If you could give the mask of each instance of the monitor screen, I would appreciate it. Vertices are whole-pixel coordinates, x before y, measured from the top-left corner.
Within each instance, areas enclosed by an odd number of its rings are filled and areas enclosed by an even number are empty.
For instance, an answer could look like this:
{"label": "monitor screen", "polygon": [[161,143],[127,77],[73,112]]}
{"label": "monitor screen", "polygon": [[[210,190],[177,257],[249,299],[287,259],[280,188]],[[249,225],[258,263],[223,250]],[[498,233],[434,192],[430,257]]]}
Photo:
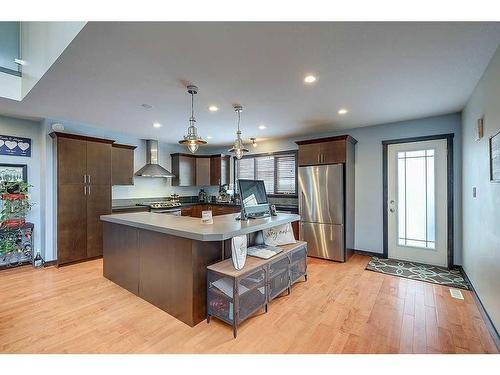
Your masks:
{"label": "monitor screen", "polygon": [[269,211],[269,207],[267,197],[264,181],[260,180],[251,180],[239,179],[238,184],[241,201],[242,206],[248,214],[257,214],[261,213],[263,214]]}

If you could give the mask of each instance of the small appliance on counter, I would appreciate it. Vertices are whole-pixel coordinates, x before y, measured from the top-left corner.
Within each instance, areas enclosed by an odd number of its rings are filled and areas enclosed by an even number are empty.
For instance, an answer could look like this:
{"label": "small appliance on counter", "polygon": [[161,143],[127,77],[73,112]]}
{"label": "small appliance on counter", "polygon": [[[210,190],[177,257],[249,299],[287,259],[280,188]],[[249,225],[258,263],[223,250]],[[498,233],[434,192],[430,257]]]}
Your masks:
{"label": "small appliance on counter", "polygon": [[209,202],[209,197],[207,192],[205,192],[203,188],[201,188],[198,195],[198,202],[203,203]]}
{"label": "small appliance on counter", "polygon": [[232,200],[231,194],[229,194],[228,189],[229,189],[229,185],[225,184],[223,185],[221,185],[219,189],[219,193],[216,199],[216,202],[219,203],[231,203],[231,198]]}

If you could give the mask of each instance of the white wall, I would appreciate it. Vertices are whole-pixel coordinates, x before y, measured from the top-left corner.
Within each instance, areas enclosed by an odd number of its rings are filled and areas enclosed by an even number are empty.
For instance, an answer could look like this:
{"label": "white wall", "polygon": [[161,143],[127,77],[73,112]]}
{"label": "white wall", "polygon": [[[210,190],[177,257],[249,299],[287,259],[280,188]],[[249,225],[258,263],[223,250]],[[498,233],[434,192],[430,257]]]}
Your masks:
{"label": "white wall", "polygon": [[81,30],[85,26],[86,22],[21,22],[21,58],[26,61],[26,65],[22,67],[22,89],[21,98],[24,98],[62,53],[70,43]]}
{"label": "white wall", "polygon": [[455,208],[455,244],[454,259],[456,264],[461,264],[461,126],[460,113],[447,115],[407,121],[319,134],[313,137],[304,137],[264,142],[258,142],[258,148],[251,148],[251,153],[259,153],[297,149],[297,146],[294,141],[343,134],[348,134],[357,139],[355,170],[356,185],[355,194],[355,249],[383,253],[382,195],[383,188],[382,169],[382,141],[385,140],[450,133],[454,133],[454,162],[455,170],[454,174],[455,188],[454,194]]}
{"label": "white wall", "polygon": [[[500,330],[500,183],[490,183],[489,168],[489,138],[500,131],[500,48],[499,48],[477,86],[463,111],[462,118],[463,140],[463,267],[497,330]],[[484,116],[484,137],[479,141],[475,141],[475,128],[477,119]],[[477,187],[477,198],[472,197],[472,188]]]}
{"label": "white wall", "polygon": [[42,224],[42,214],[45,208],[40,204],[41,198],[41,156],[40,133],[40,123],[33,121],[23,120],[0,116],[0,134],[4,135],[15,136],[30,138],[32,142],[32,150],[31,157],[8,156],[0,155],[0,163],[23,164],[27,164],[28,168],[28,183],[34,186],[29,189],[30,201],[35,204],[27,217],[28,221],[34,223],[35,227],[34,232],[34,248],[37,250],[42,248],[43,229]]}
{"label": "white wall", "polygon": [[23,98],[21,96],[22,82],[22,78],[8,73],[0,72],[0,96],[5,98],[19,101]]}

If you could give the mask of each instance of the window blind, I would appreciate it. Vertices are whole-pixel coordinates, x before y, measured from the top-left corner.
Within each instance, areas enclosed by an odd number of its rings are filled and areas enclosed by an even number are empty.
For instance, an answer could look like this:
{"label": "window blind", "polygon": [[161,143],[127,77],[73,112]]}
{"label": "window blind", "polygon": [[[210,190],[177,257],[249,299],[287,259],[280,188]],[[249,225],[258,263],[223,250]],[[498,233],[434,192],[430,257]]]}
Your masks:
{"label": "window blind", "polygon": [[268,154],[264,156],[248,156],[235,161],[236,174],[235,172],[236,179],[252,179],[263,180],[268,194],[282,195],[293,194],[297,194],[296,189],[297,157],[295,152],[288,153]]}
{"label": "window blind", "polygon": [[276,164],[276,188],[275,190],[276,194],[296,194],[296,160],[295,155],[286,155],[284,156],[275,156]]}

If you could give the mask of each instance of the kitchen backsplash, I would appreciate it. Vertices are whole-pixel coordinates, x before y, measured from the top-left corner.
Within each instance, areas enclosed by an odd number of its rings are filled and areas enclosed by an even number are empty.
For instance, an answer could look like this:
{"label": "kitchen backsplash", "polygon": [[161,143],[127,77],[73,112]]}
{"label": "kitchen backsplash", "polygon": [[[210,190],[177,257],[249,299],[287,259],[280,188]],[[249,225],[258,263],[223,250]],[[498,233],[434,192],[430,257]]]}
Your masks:
{"label": "kitchen backsplash", "polygon": [[[141,203],[145,203],[149,202],[166,200],[168,196],[163,195],[161,196],[154,196],[138,198],[117,198],[113,197],[112,203],[113,207],[128,206],[132,206]],[[280,198],[273,197],[269,197],[268,199],[270,203],[279,206],[297,206],[297,198],[279,197]],[[194,195],[183,195],[179,197],[180,202],[185,203],[197,202],[198,198],[198,194]]]}

